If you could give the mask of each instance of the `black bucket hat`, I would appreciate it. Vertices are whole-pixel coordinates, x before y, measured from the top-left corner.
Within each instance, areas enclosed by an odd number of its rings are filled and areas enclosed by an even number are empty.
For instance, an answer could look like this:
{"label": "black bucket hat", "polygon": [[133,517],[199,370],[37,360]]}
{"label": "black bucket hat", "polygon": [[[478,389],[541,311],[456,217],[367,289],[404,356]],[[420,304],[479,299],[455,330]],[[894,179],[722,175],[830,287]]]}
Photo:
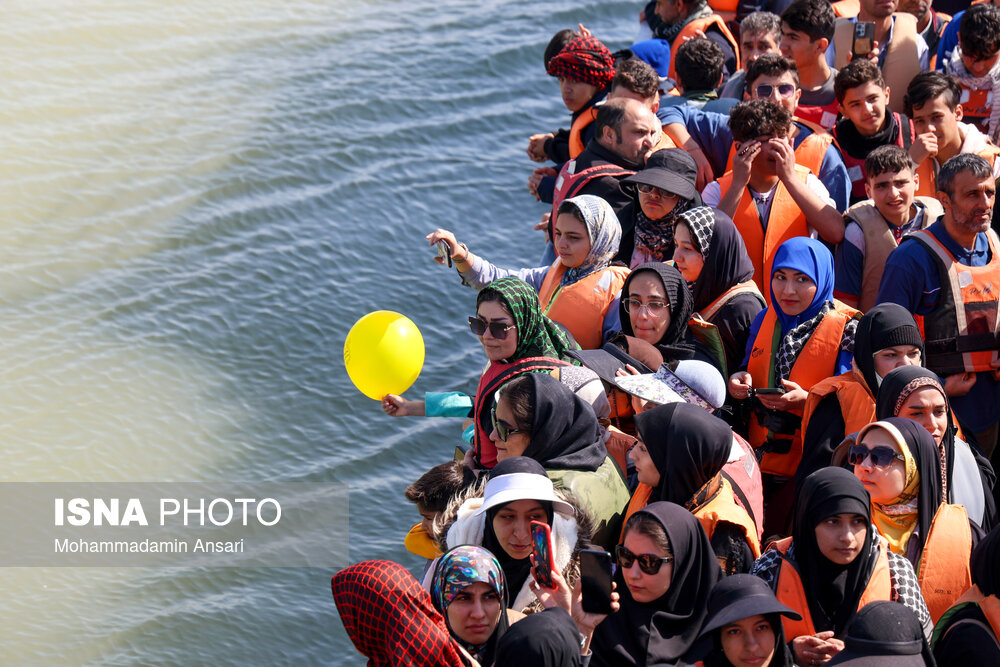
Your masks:
{"label": "black bucket hat", "polygon": [[708,616],[703,626],[701,635],[705,635],[717,629],[745,618],[758,615],[779,614],[797,620],[801,620],[801,614],[780,603],[776,598],[774,593],[764,580],[756,576],[747,574],[734,574],[719,581],[713,588],[708,600]]}
{"label": "black bucket hat", "polygon": [[678,148],[669,148],[654,152],[647,160],[644,169],[625,179],[624,182],[647,184],[677,195],[685,199],[693,200],[698,207],[703,204],[696,187],[697,177],[697,165],[693,157],[687,152]]}

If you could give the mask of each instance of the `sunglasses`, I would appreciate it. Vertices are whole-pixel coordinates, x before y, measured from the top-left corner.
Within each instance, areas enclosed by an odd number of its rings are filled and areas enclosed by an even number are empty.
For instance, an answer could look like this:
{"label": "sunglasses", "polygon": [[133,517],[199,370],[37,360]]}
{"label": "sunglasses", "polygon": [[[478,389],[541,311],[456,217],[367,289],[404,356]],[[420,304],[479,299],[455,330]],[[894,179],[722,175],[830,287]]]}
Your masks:
{"label": "sunglasses", "polygon": [[763,84],[756,87],[756,94],[758,98],[767,98],[771,97],[774,90],[778,91],[779,96],[784,98],[791,97],[795,91],[795,86],[792,84],[780,84],[775,86]]}
{"label": "sunglasses", "polygon": [[680,196],[657,187],[643,183],[637,184],[637,188],[640,193],[647,194],[655,193],[662,198],[677,198]]}
{"label": "sunglasses", "polygon": [[496,412],[496,404],[491,409],[491,422],[499,437],[502,442],[507,442],[508,438],[511,434],[525,433],[524,430],[514,428],[498,418]]}
{"label": "sunglasses", "polygon": [[659,572],[663,564],[669,564],[673,562],[673,557],[661,557],[651,554],[635,554],[629,551],[624,545],[620,544],[615,547],[616,555],[618,562],[623,569],[628,569],[637,561],[642,572],[649,575],[654,575]]}
{"label": "sunglasses", "polygon": [[512,329],[516,329],[516,325],[508,325],[501,322],[488,322],[476,316],[470,316],[468,320],[471,332],[478,336],[483,336],[488,328],[492,337],[499,340],[505,340],[508,336],[508,331]]}
{"label": "sunglasses", "polygon": [[870,458],[873,466],[882,469],[888,468],[896,459],[901,460],[905,460],[904,456],[888,446],[879,446],[869,449],[861,445],[854,444],[850,446],[848,450],[848,463],[851,465],[861,465],[866,458]]}

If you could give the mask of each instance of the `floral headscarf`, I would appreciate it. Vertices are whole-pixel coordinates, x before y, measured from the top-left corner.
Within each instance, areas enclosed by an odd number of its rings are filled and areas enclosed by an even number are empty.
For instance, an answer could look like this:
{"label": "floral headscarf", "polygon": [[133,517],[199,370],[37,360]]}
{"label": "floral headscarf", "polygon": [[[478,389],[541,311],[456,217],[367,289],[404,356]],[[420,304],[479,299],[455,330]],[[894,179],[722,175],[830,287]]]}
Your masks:
{"label": "floral headscarf", "polygon": [[622,233],[621,226],[617,216],[609,203],[600,197],[592,195],[581,195],[567,200],[563,204],[570,204],[575,207],[584,221],[591,245],[590,250],[583,263],[576,267],[568,268],[563,275],[561,285],[566,286],[574,283],[594,272],[607,267],[618,251]]}

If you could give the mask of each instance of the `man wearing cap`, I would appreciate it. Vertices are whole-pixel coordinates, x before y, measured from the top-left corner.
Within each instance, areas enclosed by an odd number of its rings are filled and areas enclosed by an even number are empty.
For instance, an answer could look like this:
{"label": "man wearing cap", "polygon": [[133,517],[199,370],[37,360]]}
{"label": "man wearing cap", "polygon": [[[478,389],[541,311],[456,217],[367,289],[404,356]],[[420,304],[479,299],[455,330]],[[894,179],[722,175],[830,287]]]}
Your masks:
{"label": "man wearing cap", "polygon": [[[630,231],[623,234],[619,249],[618,257],[632,268],[649,261],[666,262],[672,258],[674,249],[673,230],[678,215],[688,209],[701,205],[701,198],[696,188],[697,168],[693,158],[686,152],[680,149],[673,148],[654,152],[647,160],[645,168],[623,182],[636,185],[636,200],[619,218],[623,228],[629,227]],[[631,220],[626,220],[626,215],[631,216]]]}

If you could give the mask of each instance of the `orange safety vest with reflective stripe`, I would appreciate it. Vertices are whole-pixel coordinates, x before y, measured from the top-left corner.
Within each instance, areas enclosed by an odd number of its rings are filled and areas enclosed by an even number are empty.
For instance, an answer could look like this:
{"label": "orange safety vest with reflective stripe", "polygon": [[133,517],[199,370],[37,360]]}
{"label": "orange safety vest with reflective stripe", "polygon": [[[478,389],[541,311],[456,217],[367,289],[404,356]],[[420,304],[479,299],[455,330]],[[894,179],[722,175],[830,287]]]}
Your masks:
{"label": "orange safety vest with reflective stripe", "polygon": [[736,60],[736,68],[741,69],[739,44],[721,17],[715,13],[705,18],[693,20],[683,27],[671,43],[671,51],[668,78],[678,81],[675,70],[676,57],[678,48],[688,40],[696,37],[699,31],[707,34],[710,28],[716,28],[732,46]]}
{"label": "orange safety vest with reflective stripe", "polygon": [[[776,542],[774,546],[782,555],[775,593],[778,601],[801,614],[802,619],[797,621],[783,616],[782,621],[786,640],[790,642],[793,638],[805,635],[815,635],[817,632],[812,620],[808,600],[799,574],[795,567],[785,556],[793,539],[789,537]],[[884,540],[879,538],[879,551],[875,566],[857,605],[858,610],[873,601],[891,600],[892,592],[892,584],[887,554],[888,548]]]}
{"label": "orange safety vest with reflective stripe", "polygon": [[[933,158],[929,157],[919,164],[916,172],[919,178],[918,187],[916,194],[930,197],[934,197],[937,191],[936,182],[938,167]],[[989,144],[982,150],[975,153],[985,159],[993,170],[997,158],[1000,154],[1000,147]]]}
{"label": "orange safety vest with reflective stripe", "polygon": [[[771,268],[775,254],[779,246],[790,238],[809,235],[808,223],[804,214],[783,184],[779,182],[774,193],[766,231],[763,227],[757,207],[750,193],[749,188],[745,188],[732,218],[745,243],[748,254],[754,266],[754,280],[765,299],[766,304],[770,305],[770,291],[767,286],[771,273]],[[718,180],[722,197],[732,187],[733,175],[730,170]],[[795,174],[804,184],[807,180],[809,170],[801,165],[795,165]]]}
{"label": "orange safety vest with reflective stripe", "polygon": [[602,327],[608,308],[620,292],[630,269],[620,266],[610,266],[593,272],[578,281],[566,286],[559,284],[567,268],[558,257],[548,270],[539,291],[539,303],[543,313],[551,319],[564,325],[583,349],[596,349],[601,346],[603,336]]}
{"label": "orange safety vest with reflective stripe", "polygon": [[936,512],[923,548],[917,569],[918,581],[932,620],[935,624],[947,610],[972,586],[970,561],[972,548],[972,535],[968,516],[964,506],[942,503]]}
{"label": "orange safety vest with reflective stripe", "polygon": [[986,266],[976,267],[961,265],[942,243],[928,230],[919,230],[909,236],[929,250],[938,265],[941,284],[940,298],[934,309],[923,317],[926,346],[926,366],[942,376],[965,372],[992,371],[992,363],[1000,358],[1000,240],[991,228],[986,233],[992,258]]}
{"label": "orange safety vest with reflective stripe", "polygon": [[[845,325],[860,312],[834,299],[835,309],[828,312],[819,323],[797,357],[787,379],[796,383],[808,392],[821,381],[834,375]],[[749,442],[755,449],[766,445],[765,452],[759,464],[762,472],[785,477],[793,477],[802,457],[802,430],[801,425],[793,434],[775,434],[764,426],[755,411],[750,420],[749,429]],[[752,345],[747,369],[751,376],[755,387],[777,387],[777,380],[774,376],[774,354],[780,342],[780,330],[774,308],[768,308]]]}

